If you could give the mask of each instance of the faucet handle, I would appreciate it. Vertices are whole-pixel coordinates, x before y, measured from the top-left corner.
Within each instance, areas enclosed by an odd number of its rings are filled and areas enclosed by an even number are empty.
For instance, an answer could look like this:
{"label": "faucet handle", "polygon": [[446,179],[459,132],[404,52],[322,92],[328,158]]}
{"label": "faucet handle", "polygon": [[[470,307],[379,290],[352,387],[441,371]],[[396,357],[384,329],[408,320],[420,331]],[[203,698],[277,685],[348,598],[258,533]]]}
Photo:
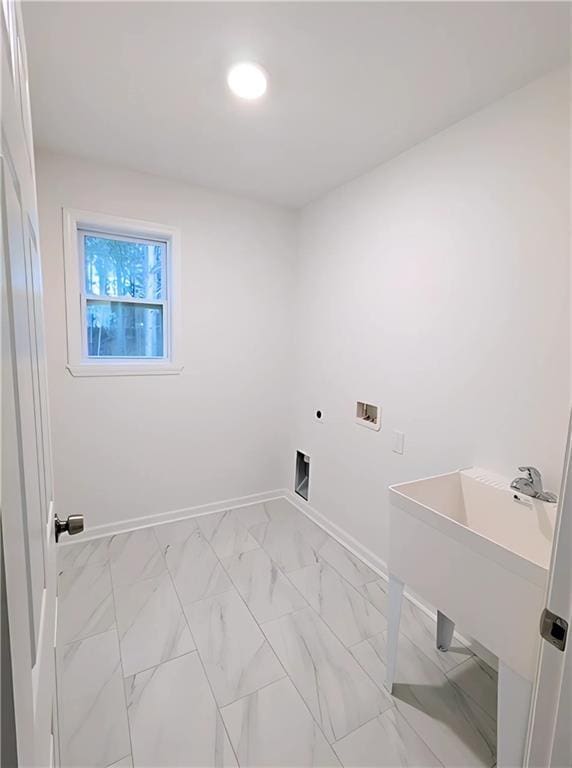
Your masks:
{"label": "faucet handle", "polygon": [[536,467],[530,466],[519,466],[519,471],[525,473],[535,489],[538,491],[542,491],[543,486],[542,483],[542,477],[540,471]]}

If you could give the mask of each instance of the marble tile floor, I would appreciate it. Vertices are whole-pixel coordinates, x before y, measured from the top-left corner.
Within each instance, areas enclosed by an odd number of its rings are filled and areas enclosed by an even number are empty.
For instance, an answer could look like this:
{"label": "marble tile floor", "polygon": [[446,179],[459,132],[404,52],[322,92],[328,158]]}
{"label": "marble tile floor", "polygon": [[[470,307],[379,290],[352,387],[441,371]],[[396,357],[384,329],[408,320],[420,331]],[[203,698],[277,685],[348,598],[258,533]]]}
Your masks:
{"label": "marble tile floor", "polygon": [[458,643],[446,655],[435,650],[434,621],[408,600],[403,603],[397,683],[392,697],[384,690],[387,582],[284,499],[276,500],[61,547],[58,553],[58,702],[62,767],[69,768],[244,766],[299,768],[313,766],[461,767],[494,765],[496,733],[496,672]]}

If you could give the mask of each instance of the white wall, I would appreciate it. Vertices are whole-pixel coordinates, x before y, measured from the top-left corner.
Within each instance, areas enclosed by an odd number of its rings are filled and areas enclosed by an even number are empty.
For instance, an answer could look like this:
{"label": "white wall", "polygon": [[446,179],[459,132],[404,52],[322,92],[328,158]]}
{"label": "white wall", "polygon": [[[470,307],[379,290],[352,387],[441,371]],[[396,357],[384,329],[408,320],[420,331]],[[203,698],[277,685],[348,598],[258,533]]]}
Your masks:
{"label": "white wall", "polygon": [[[566,77],[561,73],[539,80],[296,213],[186,186],[175,182],[45,153],[38,155],[39,202],[46,295],[47,334],[58,508],[61,515],[82,510],[91,526],[293,485],[295,448],[311,454],[310,504],[385,560],[387,535],[387,485],[392,483],[475,463],[513,477],[521,462],[540,466],[547,487],[557,491],[569,401],[570,341],[569,336],[568,97]],[[178,377],[72,378],[66,371],[61,206],[89,209],[180,226],[183,235],[184,373]],[[384,424],[379,434],[353,424],[357,398],[381,404]],[[405,455],[391,453],[391,429],[405,431]],[[313,419],[317,407],[325,413],[322,424]]]}
{"label": "white wall", "polygon": [[[298,447],[311,455],[310,504],[385,560],[387,536],[387,485],[476,463],[513,477],[519,464],[534,464],[543,471],[546,487],[558,491],[569,401],[569,228],[568,95],[566,74],[559,73],[536,82],[481,111],[303,210],[295,303],[298,318],[296,426],[292,432],[291,452]],[[383,406],[383,430],[377,433],[354,424],[355,403],[360,398]],[[405,432],[405,455],[391,453],[391,433],[394,428]],[[313,420],[316,407],[325,411],[323,424]]]}
{"label": "white wall", "polygon": [[[37,161],[38,189],[44,274],[50,395],[58,511],[60,516],[82,511],[89,526],[168,511],[282,487],[285,483],[284,448],[288,402],[289,298],[291,293],[294,240],[294,214],[279,208],[212,193],[167,180],[40,152]],[[140,376],[120,378],[74,378],[67,372],[61,206],[104,212],[177,226],[182,232],[183,327],[183,373],[178,376]]]}

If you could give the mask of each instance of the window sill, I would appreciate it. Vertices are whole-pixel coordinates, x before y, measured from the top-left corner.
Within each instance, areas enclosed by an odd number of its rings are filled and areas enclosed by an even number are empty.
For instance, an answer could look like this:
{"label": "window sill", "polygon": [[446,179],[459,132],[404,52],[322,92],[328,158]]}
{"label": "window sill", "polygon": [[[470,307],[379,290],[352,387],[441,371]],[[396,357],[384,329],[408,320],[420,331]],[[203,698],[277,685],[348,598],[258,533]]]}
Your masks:
{"label": "window sill", "polygon": [[85,363],[79,364],[69,364],[65,367],[73,377],[94,377],[152,375],[176,375],[182,372],[183,366],[167,362],[165,363],[140,363],[118,364]]}

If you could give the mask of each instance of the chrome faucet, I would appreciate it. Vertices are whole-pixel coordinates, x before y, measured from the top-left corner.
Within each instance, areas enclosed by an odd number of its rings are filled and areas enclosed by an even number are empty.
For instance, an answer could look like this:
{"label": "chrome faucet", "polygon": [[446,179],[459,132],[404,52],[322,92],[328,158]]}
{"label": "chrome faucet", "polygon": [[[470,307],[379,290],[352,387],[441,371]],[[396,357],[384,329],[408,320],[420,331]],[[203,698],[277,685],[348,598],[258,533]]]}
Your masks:
{"label": "chrome faucet", "polygon": [[542,477],[540,472],[537,468],[530,466],[521,466],[518,471],[526,473],[526,477],[518,477],[513,480],[510,485],[511,488],[523,494],[542,501],[554,503],[558,500],[557,495],[551,492],[543,490]]}

